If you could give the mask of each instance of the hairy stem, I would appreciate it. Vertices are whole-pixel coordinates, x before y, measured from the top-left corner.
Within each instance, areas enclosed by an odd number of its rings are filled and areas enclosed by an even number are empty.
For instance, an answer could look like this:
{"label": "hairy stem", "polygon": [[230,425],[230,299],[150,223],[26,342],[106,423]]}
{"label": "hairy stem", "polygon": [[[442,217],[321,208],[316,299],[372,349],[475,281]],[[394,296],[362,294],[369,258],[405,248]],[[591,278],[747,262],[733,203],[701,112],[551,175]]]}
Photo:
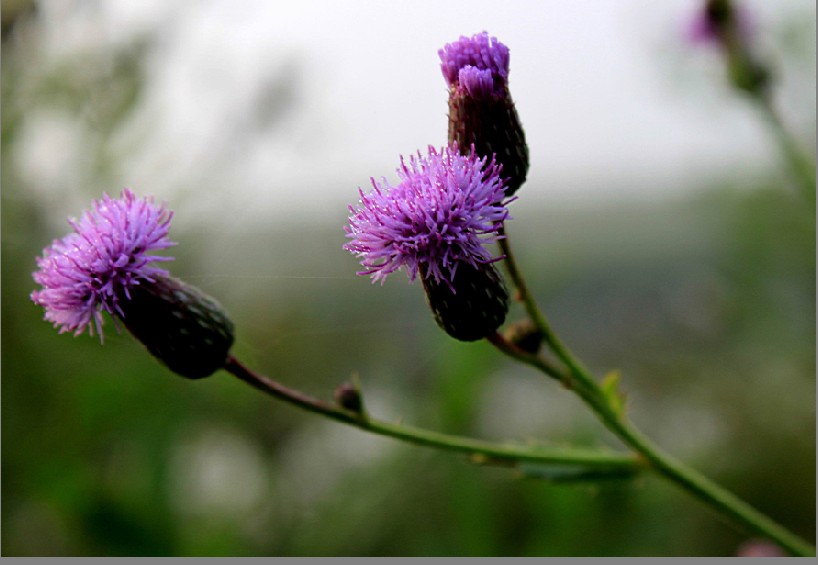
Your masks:
{"label": "hairy stem", "polygon": [[[614,408],[593,376],[561,341],[548,323],[529,291],[526,282],[516,264],[505,230],[500,243],[509,275],[518,291],[518,296],[532,321],[542,333],[545,343],[566,367],[566,372],[558,376],[568,388],[575,391],[589,406],[606,427],[649,463],[650,467],[661,476],[676,484],[721,514],[748,531],[768,538],[795,555],[815,556],[814,547],[704,476],[659,449],[650,439],[645,436],[619,411]],[[554,377],[553,370],[546,370],[531,359],[527,359],[521,354],[499,344],[492,341],[500,350],[516,359],[538,368],[549,376]]]}

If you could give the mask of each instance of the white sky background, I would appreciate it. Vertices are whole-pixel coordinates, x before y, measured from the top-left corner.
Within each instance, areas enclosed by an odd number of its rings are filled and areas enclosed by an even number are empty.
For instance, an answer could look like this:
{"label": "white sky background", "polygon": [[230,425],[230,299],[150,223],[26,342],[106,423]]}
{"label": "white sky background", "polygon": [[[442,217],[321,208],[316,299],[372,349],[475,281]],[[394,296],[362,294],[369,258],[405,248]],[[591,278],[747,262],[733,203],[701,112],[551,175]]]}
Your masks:
{"label": "white sky background", "polygon": [[[220,0],[109,0],[97,2],[44,2],[40,7],[47,34],[43,52],[52,57],[124,44],[151,32],[144,96],[114,138],[119,185],[99,188],[114,193],[125,185],[187,208],[186,215],[197,220],[210,211],[241,222],[345,218],[345,203],[357,201],[357,186],[368,187],[369,176],[394,178],[399,155],[446,142],[447,93],[436,52],[443,44],[486,29],[511,49],[510,88],[527,135],[532,160],[527,185],[518,193],[530,203],[671,195],[732,169],[774,162],[773,145],[753,113],[726,88],[716,53],[684,44],[684,25],[700,4],[698,0],[462,1],[381,2],[362,0],[340,2]],[[79,190],[62,169],[81,159],[82,138],[73,139],[70,122],[45,118],[28,124],[20,161],[24,173],[45,192]],[[774,27],[795,10],[815,19],[815,3],[807,0],[749,3],[757,17],[761,46],[771,45]],[[258,126],[253,109],[270,94],[275,77],[294,72],[293,105],[282,118]]]}

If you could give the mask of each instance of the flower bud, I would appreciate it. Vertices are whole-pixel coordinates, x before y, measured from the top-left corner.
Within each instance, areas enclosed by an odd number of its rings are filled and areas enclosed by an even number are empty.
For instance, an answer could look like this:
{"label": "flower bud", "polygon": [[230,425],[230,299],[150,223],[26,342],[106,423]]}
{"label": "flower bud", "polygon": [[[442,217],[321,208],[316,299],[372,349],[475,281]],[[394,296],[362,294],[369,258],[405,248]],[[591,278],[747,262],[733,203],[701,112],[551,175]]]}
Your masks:
{"label": "flower bud", "polygon": [[351,383],[345,382],[340,385],[335,389],[334,398],[338,405],[345,409],[359,414],[363,413],[363,401],[360,392],[356,386]]}
{"label": "flower bud", "polygon": [[529,165],[528,149],[523,130],[508,88],[508,74],[509,52],[506,46],[484,32],[469,38],[461,37],[459,41],[447,45],[439,51],[444,76],[449,86],[449,106],[448,137],[450,144],[457,144],[461,151],[468,151],[472,144],[476,153],[481,156],[493,156],[502,167],[502,176],[507,182],[505,196],[512,196],[525,181]]}

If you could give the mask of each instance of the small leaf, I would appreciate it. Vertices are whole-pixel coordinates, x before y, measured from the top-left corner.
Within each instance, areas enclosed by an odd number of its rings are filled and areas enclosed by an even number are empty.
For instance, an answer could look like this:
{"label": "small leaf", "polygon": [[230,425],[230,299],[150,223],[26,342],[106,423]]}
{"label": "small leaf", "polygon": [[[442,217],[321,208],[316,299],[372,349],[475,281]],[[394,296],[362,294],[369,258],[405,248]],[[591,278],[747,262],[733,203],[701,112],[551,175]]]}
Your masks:
{"label": "small leaf", "polygon": [[625,412],[625,407],[626,395],[619,390],[619,383],[621,375],[618,370],[614,370],[605,375],[601,382],[601,390],[609,405],[613,410],[617,416],[623,416]]}

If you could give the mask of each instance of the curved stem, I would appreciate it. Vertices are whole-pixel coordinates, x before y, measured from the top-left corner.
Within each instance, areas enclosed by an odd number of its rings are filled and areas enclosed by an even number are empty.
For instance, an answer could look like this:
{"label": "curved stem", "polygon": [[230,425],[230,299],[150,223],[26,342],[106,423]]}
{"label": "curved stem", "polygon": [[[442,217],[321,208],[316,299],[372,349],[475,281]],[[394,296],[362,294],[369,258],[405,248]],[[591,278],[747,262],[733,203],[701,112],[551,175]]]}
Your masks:
{"label": "curved stem", "polygon": [[610,453],[599,450],[567,448],[556,449],[533,446],[522,446],[494,443],[440,433],[404,425],[372,419],[365,414],[346,410],[335,405],[309,396],[299,391],[291,389],[269,378],[254,372],[230,356],[223,369],[262,392],[301,408],[378,435],[387,436],[411,443],[433,447],[440,449],[465,453],[471,456],[473,461],[484,463],[508,463],[529,462],[553,465],[578,465],[600,471],[623,472],[638,472],[645,463],[632,456]]}
{"label": "curved stem", "polygon": [[[570,386],[590,407],[605,426],[636,452],[641,455],[658,474],[673,482],[720,513],[751,532],[764,536],[796,555],[815,556],[814,547],[704,476],[662,451],[618,411],[611,404],[594,377],[582,365],[552,330],[529,291],[525,281],[517,266],[506,235],[500,242],[508,272],[519,293],[518,298],[524,305],[530,317],[542,334],[546,343],[568,370],[559,377],[564,382],[574,382],[579,386]],[[514,352],[495,343],[504,353],[538,368],[553,378],[553,373],[541,367],[531,359],[522,359],[518,352]]]}

